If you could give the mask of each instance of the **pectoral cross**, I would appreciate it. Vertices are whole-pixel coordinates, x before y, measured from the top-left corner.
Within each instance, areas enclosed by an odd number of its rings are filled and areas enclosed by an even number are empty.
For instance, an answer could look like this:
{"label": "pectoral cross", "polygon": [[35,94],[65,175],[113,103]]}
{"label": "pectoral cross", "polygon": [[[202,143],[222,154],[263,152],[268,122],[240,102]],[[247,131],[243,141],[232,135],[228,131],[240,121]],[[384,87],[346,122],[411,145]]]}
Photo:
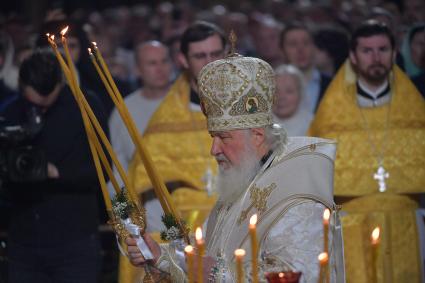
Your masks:
{"label": "pectoral cross", "polygon": [[374,179],[378,181],[379,187],[379,191],[381,192],[385,192],[386,190],[386,184],[385,179],[389,178],[389,173],[385,171],[384,167],[383,166],[379,166],[376,173],[373,175]]}

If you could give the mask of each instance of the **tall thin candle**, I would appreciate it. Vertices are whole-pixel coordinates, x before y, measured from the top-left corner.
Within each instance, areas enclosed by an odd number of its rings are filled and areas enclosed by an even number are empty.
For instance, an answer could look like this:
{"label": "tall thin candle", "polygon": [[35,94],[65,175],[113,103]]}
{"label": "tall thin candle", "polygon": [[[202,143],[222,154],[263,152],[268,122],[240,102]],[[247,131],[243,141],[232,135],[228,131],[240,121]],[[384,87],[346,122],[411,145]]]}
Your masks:
{"label": "tall thin candle", "polygon": [[372,282],[377,282],[378,264],[378,255],[380,239],[380,229],[379,227],[375,227],[371,234],[371,244],[372,260],[373,272],[372,277]]}
{"label": "tall thin candle", "polygon": [[319,254],[318,258],[320,266],[319,281],[319,283],[324,283],[327,281],[326,278],[327,269],[328,261],[328,254],[327,252],[323,252]]}
{"label": "tall thin candle", "polygon": [[323,216],[323,223],[324,241],[324,252],[328,253],[328,246],[329,238],[328,240],[329,227],[330,211],[327,207],[324,211]]}
{"label": "tall thin candle", "polygon": [[187,264],[187,268],[188,282],[190,283],[194,283],[194,266],[193,268],[194,260],[194,250],[192,246],[190,245],[189,245],[185,247],[186,260]]}
{"label": "tall thin candle", "polygon": [[202,283],[203,281],[203,258],[205,251],[205,243],[203,239],[202,233],[202,229],[199,227],[198,227],[195,232],[196,245],[198,254],[197,257],[197,261],[198,267],[197,265],[198,270],[197,275],[197,283]]}
{"label": "tall thin candle", "polygon": [[255,215],[252,215],[249,221],[249,232],[251,239],[251,248],[252,276],[252,282],[254,283],[258,283],[258,245],[256,231],[257,218],[257,214],[253,214]]}
{"label": "tall thin candle", "polygon": [[245,255],[245,250],[241,249],[237,249],[234,253],[236,258],[236,263],[237,279],[237,283],[242,283],[243,281],[243,273],[244,275],[243,268],[243,259]]}

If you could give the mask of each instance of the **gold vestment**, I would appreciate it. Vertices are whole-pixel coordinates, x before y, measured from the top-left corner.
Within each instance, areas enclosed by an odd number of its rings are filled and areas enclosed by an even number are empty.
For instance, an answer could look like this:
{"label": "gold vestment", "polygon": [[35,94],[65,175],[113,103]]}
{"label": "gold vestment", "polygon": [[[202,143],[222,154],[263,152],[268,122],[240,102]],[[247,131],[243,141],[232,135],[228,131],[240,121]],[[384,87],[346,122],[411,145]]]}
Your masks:
{"label": "gold vestment", "polygon": [[[345,215],[342,214],[347,282],[372,282],[373,265],[370,244],[370,234],[375,226],[381,226],[382,235],[377,262],[377,282],[420,282],[422,274],[420,262],[418,233],[415,212],[419,205],[414,199],[416,194],[425,192],[425,102],[411,82],[398,67],[394,66],[390,76],[391,102],[378,107],[360,108],[357,103],[356,77],[348,61],[338,72],[325,94],[309,130],[309,135],[337,140],[338,146],[335,164],[335,195],[337,200],[341,198]],[[386,181],[387,190],[381,194],[378,189],[378,183],[374,178],[378,165],[378,161],[382,158],[384,169],[390,173]]]}

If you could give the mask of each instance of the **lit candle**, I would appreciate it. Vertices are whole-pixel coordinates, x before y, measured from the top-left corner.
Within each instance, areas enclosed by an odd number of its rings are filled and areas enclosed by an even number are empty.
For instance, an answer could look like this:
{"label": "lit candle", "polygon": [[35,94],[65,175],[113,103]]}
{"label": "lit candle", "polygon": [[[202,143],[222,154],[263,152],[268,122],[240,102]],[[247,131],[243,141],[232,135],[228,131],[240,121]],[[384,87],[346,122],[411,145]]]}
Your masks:
{"label": "lit candle", "polygon": [[77,83],[77,75],[73,61],[68,47],[67,42],[65,35],[67,32],[69,27],[68,26],[61,30],[60,35],[61,33],[61,38],[62,44],[64,48],[65,54],[70,72],[73,85],[74,89],[76,89],[78,84]]}
{"label": "lit candle", "polygon": [[377,282],[378,264],[377,262],[378,258],[378,254],[380,239],[380,229],[379,227],[375,227],[371,235],[371,242],[372,256],[373,272],[372,276],[373,276],[372,282]]}
{"label": "lit candle", "polygon": [[236,249],[234,253],[236,258],[236,262],[237,278],[237,283],[242,283],[243,281],[243,259],[245,255],[245,250],[241,249]]}
{"label": "lit candle", "polygon": [[197,257],[198,271],[197,275],[198,279],[197,281],[198,283],[202,283],[203,281],[203,258],[205,250],[205,244],[202,235],[202,231],[200,227],[199,226],[196,230],[195,234],[196,244],[198,254]]}
{"label": "lit candle", "polygon": [[191,245],[187,245],[184,250],[186,255],[187,267],[188,281],[189,283],[193,283],[194,281],[194,272],[193,268],[194,254],[194,250],[192,246]]}
{"label": "lit candle", "polygon": [[281,271],[278,275],[279,278],[284,278],[285,276],[286,275],[282,272]]}
{"label": "lit candle", "polygon": [[66,80],[70,80],[70,76],[68,67],[65,62],[63,58],[57,48],[57,46],[54,40],[55,38],[55,36],[48,33],[46,35],[51,46],[54,52],[56,57],[58,60],[66,78],[68,79]]}
{"label": "lit candle", "polygon": [[319,254],[318,258],[320,265],[319,282],[319,283],[323,283],[326,282],[326,277],[328,261],[328,254],[327,252],[323,252]]}
{"label": "lit candle", "polygon": [[323,216],[323,223],[324,241],[324,252],[328,253],[328,239],[329,227],[330,211],[327,207],[324,211]]}
{"label": "lit candle", "polygon": [[252,265],[252,282],[254,283],[258,283],[258,247],[256,231],[257,215],[258,214],[253,214],[255,215],[252,215],[249,221],[249,231],[251,239],[251,253],[252,259],[251,257]]}

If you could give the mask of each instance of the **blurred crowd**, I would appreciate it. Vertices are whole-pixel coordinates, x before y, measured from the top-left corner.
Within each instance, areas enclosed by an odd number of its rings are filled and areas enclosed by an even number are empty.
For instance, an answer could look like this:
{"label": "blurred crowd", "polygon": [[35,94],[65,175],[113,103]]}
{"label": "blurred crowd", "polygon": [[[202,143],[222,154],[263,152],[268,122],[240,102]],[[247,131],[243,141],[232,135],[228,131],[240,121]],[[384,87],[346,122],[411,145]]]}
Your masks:
{"label": "blurred crowd", "polygon": [[[273,1],[241,1],[234,10],[232,2],[213,5],[207,8],[202,8],[189,1],[167,2],[159,2],[152,6],[141,4],[130,6],[116,6],[100,10],[77,9],[67,16],[60,7],[46,11],[45,20],[40,26],[35,25],[21,15],[13,14],[0,14],[0,71],[2,103],[18,88],[18,70],[20,62],[27,56],[35,46],[46,45],[45,32],[57,33],[68,24],[72,27],[69,37],[73,37],[69,47],[75,51],[75,58],[83,85],[100,95],[109,113],[113,110],[112,103],[107,100],[101,85],[90,63],[86,49],[90,41],[95,41],[106,59],[123,95],[127,95],[139,87],[141,83],[136,71],[134,52],[136,45],[151,40],[157,40],[169,46],[173,65],[171,80],[176,78],[182,67],[178,59],[179,49],[179,38],[188,25],[195,20],[203,20],[215,23],[228,33],[232,28],[238,36],[237,49],[240,54],[261,57],[275,67],[283,63],[289,63],[300,69],[304,74],[307,69],[315,68],[322,74],[330,78],[347,57],[349,48],[348,43],[350,32],[357,24],[366,19],[373,18],[386,23],[396,35],[398,52],[397,63],[413,80],[424,71],[424,40],[425,2],[420,0],[391,1],[387,0],[361,1],[345,1],[341,0],[315,1],[300,0],[296,1]],[[289,44],[282,41],[282,30],[295,23],[302,24],[308,34],[295,36]],[[423,83],[419,79],[418,86],[424,94]]]}

